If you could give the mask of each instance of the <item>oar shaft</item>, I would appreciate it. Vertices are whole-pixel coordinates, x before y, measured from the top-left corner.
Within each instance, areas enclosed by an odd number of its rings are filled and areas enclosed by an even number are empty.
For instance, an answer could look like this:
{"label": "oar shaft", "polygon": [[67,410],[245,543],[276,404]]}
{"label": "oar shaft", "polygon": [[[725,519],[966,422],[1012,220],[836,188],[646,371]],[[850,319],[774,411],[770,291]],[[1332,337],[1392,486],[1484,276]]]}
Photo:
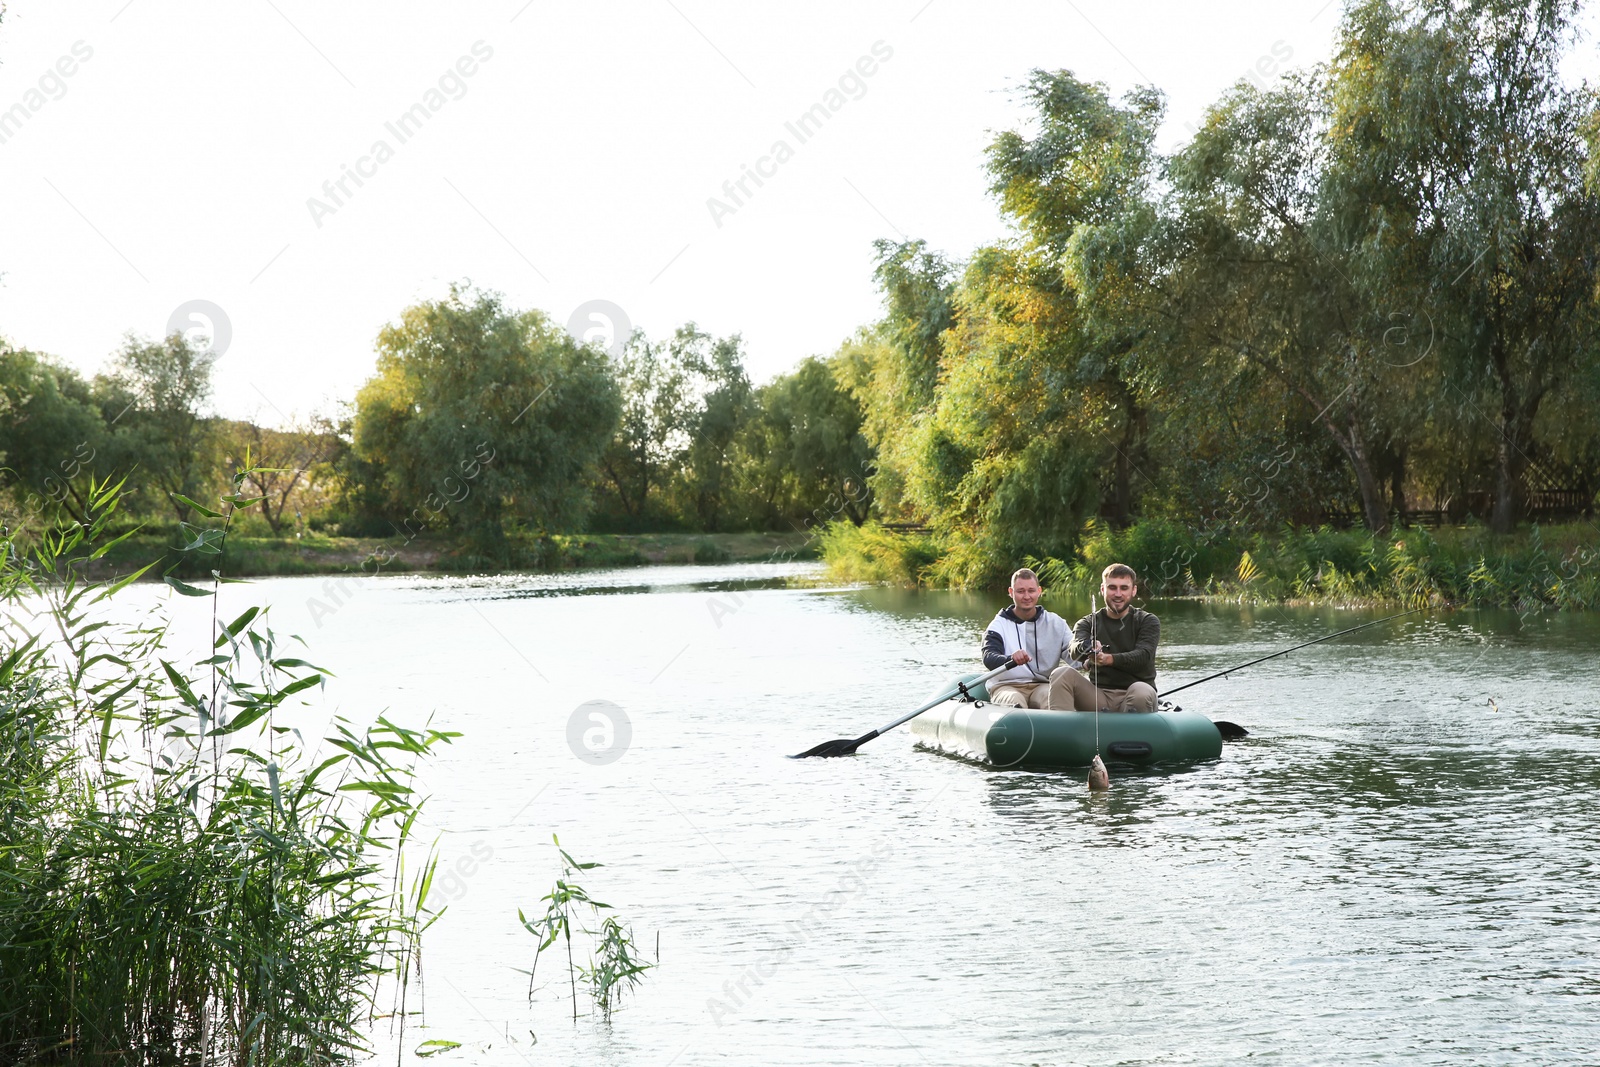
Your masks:
{"label": "oar shaft", "polygon": [[1225,676],[1240,670],[1318,643],[1397,619],[1424,609],[1415,608],[1405,612],[1345,629],[1235,666],[1172,689],[1161,692],[1158,696],[1165,697],[1214,679]]}
{"label": "oar shaft", "polygon": [[960,691],[963,684],[970,687],[986,681],[1018,665],[1010,661],[969,682],[961,683],[952,687],[924,705],[875,730],[875,735],[879,736],[890,731],[930,709],[950,699]]}

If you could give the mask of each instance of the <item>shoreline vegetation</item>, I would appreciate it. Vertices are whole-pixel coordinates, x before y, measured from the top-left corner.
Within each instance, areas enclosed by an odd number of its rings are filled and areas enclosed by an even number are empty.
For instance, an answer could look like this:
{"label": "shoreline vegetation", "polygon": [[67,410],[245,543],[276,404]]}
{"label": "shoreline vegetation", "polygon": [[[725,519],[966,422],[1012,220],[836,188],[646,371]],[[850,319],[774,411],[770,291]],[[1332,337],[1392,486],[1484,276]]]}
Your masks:
{"label": "shoreline vegetation", "polygon": [[[1600,530],[1586,522],[1528,526],[1509,536],[1494,534],[1484,525],[1397,528],[1384,533],[1355,529],[1285,527],[1275,532],[1205,532],[1171,520],[1152,519],[1118,529],[1092,519],[1074,539],[1079,548],[1067,557],[1023,555],[1015,564],[1034,566],[1047,586],[1059,592],[1085,595],[1098,589],[1100,569],[1112,562],[1127,562],[1139,574],[1142,594],[1161,598],[1190,597],[1221,602],[1502,608],[1519,611],[1600,609]],[[959,556],[962,535],[840,520],[814,532],[575,534],[510,540],[512,565],[491,564],[449,536],[347,537],[310,533],[300,537],[230,537],[230,573],[242,577],[350,574],[550,573],[641,566],[820,560],[833,581],[919,588],[998,588],[993,581],[971,581],[951,565]],[[174,564],[179,578],[200,565],[167,530],[146,530],[123,538],[86,573],[107,580],[158,559],[147,579]]]}
{"label": "shoreline vegetation", "polygon": [[[472,553],[471,546],[449,536],[389,537],[351,537],[313,533],[298,537],[234,536],[229,541],[229,573],[240,578],[363,573],[367,575],[413,573],[541,573],[634,566],[809,560],[818,558],[815,535],[804,531],[715,533],[671,532],[637,534],[560,534],[536,538],[509,538],[510,565],[488,561]],[[157,560],[146,579],[157,580],[170,566],[178,577],[200,577],[200,563],[184,553],[174,531],[146,530],[133,533],[105,554],[88,573],[99,579],[113,578]]]}
{"label": "shoreline vegetation", "polygon": [[[1165,520],[1143,520],[1118,530],[1093,521],[1084,527],[1077,552],[1068,558],[1026,556],[1015,564],[1035,567],[1046,589],[1085,595],[1099,589],[1101,569],[1113,562],[1125,562],[1139,574],[1140,594],[1153,597],[1195,597],[1226,602],[1500,608],[1521,611],[1600,609],[1600,583],[1594,564],[1600,561],[1600,539],[1592,522],[1527,527],[1510,535],[1494,534],[1484,526],[1404,527],[1381,533],[1364,530],[1286,528],[1274,533],[1216,533]],[[873,522],[859,527],[836,523],[824,530],[820,547],[829,575],[836,580],[934,588],[980,586],[988,583],[963,583],[948,568],[962,538],[929,531],[892,530]]]}

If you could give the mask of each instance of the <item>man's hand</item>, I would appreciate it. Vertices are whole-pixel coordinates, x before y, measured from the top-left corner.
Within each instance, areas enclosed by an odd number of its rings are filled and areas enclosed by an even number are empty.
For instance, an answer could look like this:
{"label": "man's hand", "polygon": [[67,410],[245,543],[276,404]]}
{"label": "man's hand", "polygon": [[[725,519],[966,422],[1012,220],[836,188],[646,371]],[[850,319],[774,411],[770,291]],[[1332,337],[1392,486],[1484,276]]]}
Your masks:
{"label": "man's hand", "polygon": [[1012,661],[1018,666],[1023,665],[1029,662],[1032,657],[1025,651],[1020,649],[1012,654]]}
{"label": "man's hand", "polygon": [[1098,652],[1095,656],[1095,663],[1099,666],[1109,666],[1113,665],[1113,654],[1104,652]]}

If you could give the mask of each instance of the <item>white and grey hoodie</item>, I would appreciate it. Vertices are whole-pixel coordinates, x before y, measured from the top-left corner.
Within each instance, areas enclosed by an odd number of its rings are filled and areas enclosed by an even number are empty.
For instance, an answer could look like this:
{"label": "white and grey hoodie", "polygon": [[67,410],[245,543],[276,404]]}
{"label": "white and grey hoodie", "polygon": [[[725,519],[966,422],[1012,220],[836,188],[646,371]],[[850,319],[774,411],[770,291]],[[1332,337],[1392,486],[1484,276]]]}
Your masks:
{"label": "white and grey hoodie", "polygon": [[1037,609],[1033,618],[1024,622],[1015,615],[1013,606],[1008,606],[999,612],[986,630],[982,646],[982,657],[986,669],[991,670],[1002,665],[1017,650],[1024,650],[1032,657],[1029,663],[1014,667],[986,683],[990,687],[1007,684],[1025,684],[1047,682],[1051,671],[1069,659],[1072,631],[1062,618],[1041,607]]}

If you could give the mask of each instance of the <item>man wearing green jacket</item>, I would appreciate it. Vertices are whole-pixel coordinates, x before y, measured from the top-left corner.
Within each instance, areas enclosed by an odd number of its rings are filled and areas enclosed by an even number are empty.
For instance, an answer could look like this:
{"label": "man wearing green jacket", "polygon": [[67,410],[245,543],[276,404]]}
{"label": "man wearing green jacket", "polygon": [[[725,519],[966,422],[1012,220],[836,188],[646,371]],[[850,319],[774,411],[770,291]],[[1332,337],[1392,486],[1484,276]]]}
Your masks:
{"label": "man wearing green jacket", "polygon": [[1068,670],[1062,680],[1070,685],[1074,706],[1078,711],[1153,712],[1157,710],[1155,657],[1160,635],[1159,617],[1130,604],[1137,592],[1135,571],[1123,564],[1113,564],[1103,570],[1101,591],[1104,607],[1078,621],[1074,629],[1071,657],[1084,662],[1082,671]]}

